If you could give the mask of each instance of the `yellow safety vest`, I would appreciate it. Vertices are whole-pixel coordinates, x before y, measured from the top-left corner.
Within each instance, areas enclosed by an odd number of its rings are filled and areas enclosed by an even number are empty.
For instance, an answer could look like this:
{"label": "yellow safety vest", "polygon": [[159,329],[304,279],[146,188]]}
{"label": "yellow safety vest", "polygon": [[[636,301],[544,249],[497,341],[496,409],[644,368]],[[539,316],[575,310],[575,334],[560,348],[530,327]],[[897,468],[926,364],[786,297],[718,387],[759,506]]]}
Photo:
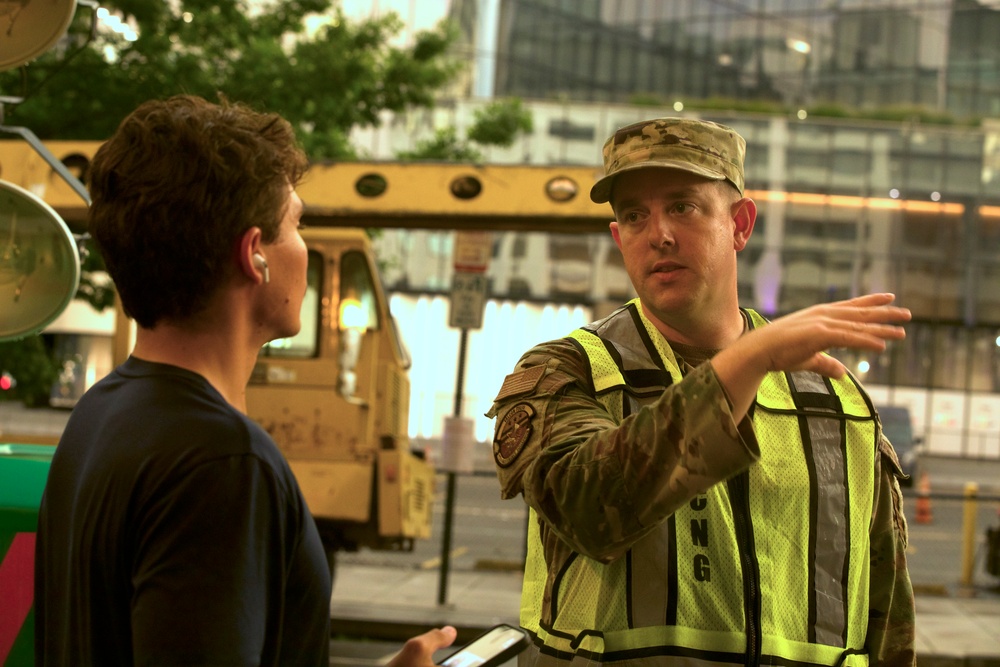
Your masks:
{"label": "yellow safety vest", "polygon": [[[760,460],[738,475],[697,496],[634,545],[624,556],[606,565],[575,553],[556,579],[549,605],[544,598],[547,570],[535,512],[531,511],[520,622],[534,637],[534,646],[522,654],[521,665],[611,664],[616,665],[868,665],[865,649],[869,600],[869,539],[877,450],[877,426],[871,401],[850,375],[838,381],[802,372],[768,374],[758,391],[752,417],[761,452]],[[618,421],[655,400],[667,384],[682,380],[674,353],[632,300],[609,317],[570,334],[589,358],[595,394]],[[767,324],[764,317],[746,310],[753,328]]]}

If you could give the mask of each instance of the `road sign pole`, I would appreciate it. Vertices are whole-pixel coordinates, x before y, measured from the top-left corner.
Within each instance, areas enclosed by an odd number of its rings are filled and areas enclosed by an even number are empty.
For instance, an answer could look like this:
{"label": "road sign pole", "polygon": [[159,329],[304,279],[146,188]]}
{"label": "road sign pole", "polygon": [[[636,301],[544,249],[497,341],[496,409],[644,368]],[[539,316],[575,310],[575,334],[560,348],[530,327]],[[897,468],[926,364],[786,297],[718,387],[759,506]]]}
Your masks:
{"label": "road sign pole", "polygon": [[[449,326],[460,329],[457,376],[453,415],[456,421],[462,418],[462,410],[465,367],[469,329],[480,329],[482,324],[488,287],[486,273],[492,252],[492,234],[488,232],[458,232],[455,237],[452,285],[449,318]],[[456,474],[461,468],[456,459],[447,462],[447,483],[441,553],[441,568],[439,574],[438,605],[447,604],[447,588],[450,565],[453,519],[456,484]],[[459,448],[468,443],[459,437],[460,442],[448,444]]]}
{"label": "road sign pole", "polygon": [[[453,512],[456,483],[456,472],[450,469],[447,473],[447,483],[444,521],[441,552],[441,567],[439,575],[438,604],[444,606],[447,602],[447,588],[449,573],[452,536]],[[460,337],[456,389],[453,413],[455,417],[461,417],[462,411],[464,377],[468,330],[462,327]]]}

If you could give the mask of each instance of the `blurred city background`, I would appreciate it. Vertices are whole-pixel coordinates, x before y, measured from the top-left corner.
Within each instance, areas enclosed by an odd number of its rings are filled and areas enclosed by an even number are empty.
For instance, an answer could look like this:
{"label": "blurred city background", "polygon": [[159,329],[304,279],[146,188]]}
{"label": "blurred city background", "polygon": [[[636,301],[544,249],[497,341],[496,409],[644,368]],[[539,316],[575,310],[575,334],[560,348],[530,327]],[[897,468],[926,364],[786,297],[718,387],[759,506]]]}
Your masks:
{"label": "blurred city background", "polygon": [[[841,356],[879,405],[905,408],[906,428],[894,440],[915,467],[905,492],[912,539],[909,563],[919,593],[939,595],[997,595],[1000,582],[1000,537],[990,543],[987,528],[1000,528],[1000,38],[1000,2],[985,0],[456,0],[346,1],[300,17],[304,44],[356,24],[396,17],[395,29],[371,32],[411,57],[437,43],[455,67],[421,98],[371,107],[369,115],[344,121],[343,135],[323,135],[318,119],[301,117],[317,165],[350,158],[377,164],[430,159],[475,164],[600,169],[602,142],[617,128],[651,116],[684,115],[729,124],[747,139],[746,184],[761,208],[754,235],[739,259],[741,303],[774,317],[818,302],[889,290],[914,314],[905,339],[880,356],[844,352]],[[577,230],[511,229],[497,221],[482,270],[487,286],[480,326],[463,329],[449,325],[457,231],[441,226],[380,227],[372,235],[382,286],[410,359],[407,437],[432,462],[441,462],[446,418],[460,416],[472,421],[473,465],[457,478],[438,468],[432,533],[407,552],[365,550],[342,555],[342,562],[439,569],[448,502],[455,508],[447,559],[451,568],[517,568],[523,557],[525,510],[521,501],[500,502],[491,469],[492,421],[484,417],[503,379],[525,349],[600,317],[634,295],[609,233],[591,226]],[[155,25],[143,3],[109,3],[105,15],[124,27],[112,35],[105,17],[95,39],[83,40],[78,18],[56,50],[39,59],[29,75],[17,69],[0,75],[0,94],[33,93],[5,119],[33,126],[43,140],[60,142],[57,157],[83,175],[90,149],[106,126],[83,129],[97,109],[79,91],[67,103],[79,121],[55,121],[31,100],[64,99],[72,83],[53,91],[43,75],[66,77],[86,56],[56,68],[75,48],[96,50],[108,68],[142,73],[145,25]],[[58,370],[39,397],[0,401],[0,442],[8,435],[57,434],[78,396],[113,367],[114,311],[79,298],[40,335]],[[183,33],[213,11],[204,2],[159,1],[182,44],[192,44]],[[0,175],[48,200],[62,187],[43,167],[20,170],[5,166]],[[322,85],[298,92],[268,71],[237,73],[231,78],[294,99],[325,95]],[[506,142],[491,142],[482,132],[483,118],[514,123]],[[229,1],[218,5],[252,15],[288,4]],[[330,73],[329,87],[348,87],[351,74]],[[181,92],[162,79],[151,93]],[[0,0],[0,27],[13,16]],[[304,68],[305,50],[286,58]],[[424,70],[407,73],[414,87]]]}

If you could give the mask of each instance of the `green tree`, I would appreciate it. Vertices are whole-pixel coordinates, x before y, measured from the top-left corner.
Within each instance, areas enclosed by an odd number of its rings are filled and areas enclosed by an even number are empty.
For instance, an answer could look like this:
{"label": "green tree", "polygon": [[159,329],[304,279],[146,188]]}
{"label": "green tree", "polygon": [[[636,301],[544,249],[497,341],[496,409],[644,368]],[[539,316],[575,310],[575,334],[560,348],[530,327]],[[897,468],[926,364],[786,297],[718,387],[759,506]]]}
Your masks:
{"label": "green tree", "polygon": [[[110,136],[122,119],[143,101],[184,93],[247,103],[255,108],[278,112],[291,122],[311,159],[355,157],[347,138],[351,128],[377,125],[382,111],[400,112],[409,108],[433,106],[437,92],[457,74],[461,65],[448,54],[457,32],[445,21],[432,30],[418,33],[410,46],[390,45],[404,23],[395,15],[357,22],[348,21],[331,0],[273,0],[264,4],[245,0],[108,0],[103,6],[137,29],[138,38],[132,42],[100,25],[92,36],[93,10],[80,5],[64,42],[25,67],[0,73],[0,94],[24,100],[4,105],[4,123],[28,127],[43,140],[101,140]],[[0,343],[0,371],[7,370],[17,383],[11,390],[0,392],[0,399],[24,400],[27,405],[44,404],[59,367],[41,335]],[[84,259],[79,296],[100,311],[113,303],[113,289],[99,278],[104,267],[98,252],[92,250]],[[307,20],[326,17],[318,29],[307,32]]]}
{"label": "green tree", "polygon": [[[131,42],[99,25],[95,39],[89,40],[90,10],[81,6],[68,33],[70,46],[54,49],[19,70],[0,73],[0,93],[24,98],[23,102],[7,109],[7,123],[27,126],[43,139],[105,139],[121,120],[142,101],[185,92],[216,100],[217,95],[281,114],[297,128],[300,139],[312,159],[352,157],[347,135],[352,127],[378,125],[380,112],[431,106],[439,89],[454,77],[461,65],[448,54],[457,32],[447,21],[416,35],[411,46],[389,45],[404,24],[395,14],[358,22],[349,21],[329,0],[279,0],[264,4],[241,0],[109,0],[105,7],[137,28],[138,38]],[[306,32],[307,19],[328,18],[314,33]]]}
{"label": "green tree", "polygon": [[461,139],[454,128],[444,128],[437,130],[432,138],[418,141],[413,150],[397,152],[397,158],[404,160],[431,160],[479,162],[483,161],[483,155],[478,147],[494,146],[509,147],[523,134],[530,133],[533,129],[532,115],[517,97],[504,100],[497,100],[474,112],[474,119],[466,134],[466,139]]}
{"label": "green tree", "polygon": [[0,400],[10,400],[23,401],[27,408],[47,404],[51,387],[58,377],[58,366],[41,335],[37,335],[11,341],[0,341],[0,374],[12,379],[10,389],[0,391]]}
{"label": "green tree", "polygon": [[417,141],[413,150],[397,152],[396,157],[402,160],[428,160],[458,162],[480,162],[483,158],[482,153],[468,142],[459,138],[456,129],[452,127],[438,129],[432,138]]}
{"label": "green tree", "polygon": [[521,134],[530,133],[533,129],[531,112],[524,108],[521,100],[517,98],[495,101],[474,112],[474,121],[467,134],[468,139],[482,145],[493,145],[503,147],[510,147]]}

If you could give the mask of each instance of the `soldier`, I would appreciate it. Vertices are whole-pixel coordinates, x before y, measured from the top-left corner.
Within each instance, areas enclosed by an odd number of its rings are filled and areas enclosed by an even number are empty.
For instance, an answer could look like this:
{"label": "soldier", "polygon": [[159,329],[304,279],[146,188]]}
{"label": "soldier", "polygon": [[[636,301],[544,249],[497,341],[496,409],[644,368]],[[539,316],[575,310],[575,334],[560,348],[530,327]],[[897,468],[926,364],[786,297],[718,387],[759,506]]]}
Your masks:
{"label": "soldier", "polygon": [[533,646],[520,655],[521,665],[558,665],[580,660],[608,665],[914,664],[914,604],[904,553],[907,537],[897,479],[902,473],[868,395],[842,364],[823,351],[839,347],[884,351],[887,340],[902,339],[910,311],[892,305],[892,294],[875,294],[811,307],[769,322],[737,301],[737,253],[745,248],[756,219],[756,204],[743,194],[745,141],[731,128],[700,120],[667,118],[640,122],[617,131],[603,146],[605,174],[590,190],[595,203],[610,202],[615,216],[610,228],[638,297],[605,318],[528,351],[505,380],[488,415],[497,419],[493,450],[503,497],[524,496],[530,515],[520,623],[533,636]]}

